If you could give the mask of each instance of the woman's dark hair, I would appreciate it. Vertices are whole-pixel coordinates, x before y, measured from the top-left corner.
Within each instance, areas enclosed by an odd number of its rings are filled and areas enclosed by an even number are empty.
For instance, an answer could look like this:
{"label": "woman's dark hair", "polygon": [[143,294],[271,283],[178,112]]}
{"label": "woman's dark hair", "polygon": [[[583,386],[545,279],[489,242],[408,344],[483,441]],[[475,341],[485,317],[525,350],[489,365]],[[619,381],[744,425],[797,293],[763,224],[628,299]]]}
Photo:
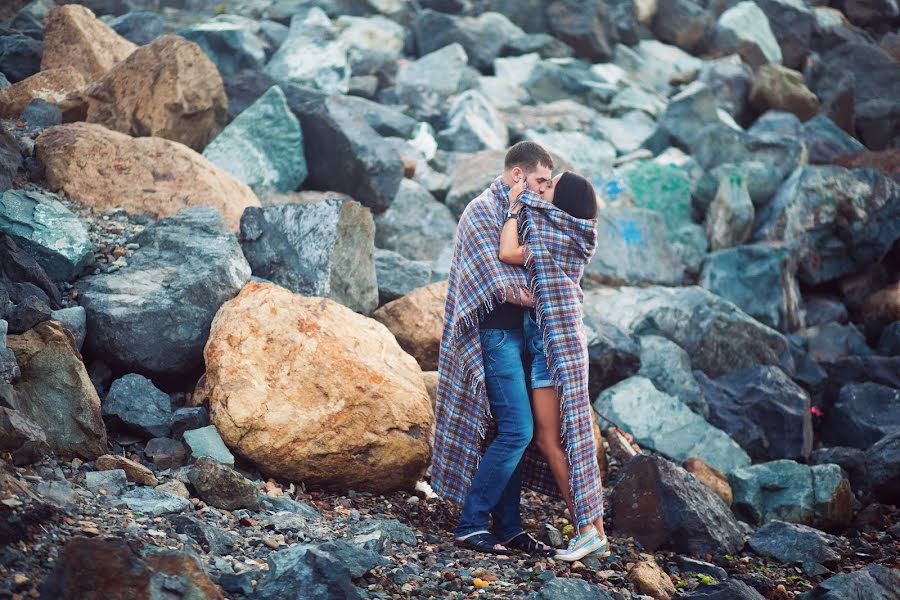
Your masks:
{"label": "woman's dark hair", "polygon": [[553,204],[573,217],[581,219],[591,219],[596,217],[598,206],[596,195],[593,187],[589,181],[580,175],[566,171],[559,178],[554,187]]}

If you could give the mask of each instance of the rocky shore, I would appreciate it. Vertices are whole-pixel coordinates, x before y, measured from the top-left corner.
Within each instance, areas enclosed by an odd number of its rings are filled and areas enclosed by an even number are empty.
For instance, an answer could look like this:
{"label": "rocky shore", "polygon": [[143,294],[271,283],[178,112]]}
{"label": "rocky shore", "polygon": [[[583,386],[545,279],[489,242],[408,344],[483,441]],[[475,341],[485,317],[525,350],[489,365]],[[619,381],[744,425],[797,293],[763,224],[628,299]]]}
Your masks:
{"label": "rocky shore", "polygon": [[[420,598],[892,600],[900,587],[900,14],[895,0],[552,0],[84,0],[11,0],[0,6],[0,598]],[[448,270],[458,217],[500,171],[505,148],[524,138],[548,147],[559,170],[574,169],[591,179],[601,198],[598,250],[583,278],[593,400],[613,555],[569,564],[544,557],[477,555],[450,544],[455,511],[428,486],[437,359]],[[528,492],[523,501],[526,528],[552,545],[563,546],[572,532],[561,502]]]}

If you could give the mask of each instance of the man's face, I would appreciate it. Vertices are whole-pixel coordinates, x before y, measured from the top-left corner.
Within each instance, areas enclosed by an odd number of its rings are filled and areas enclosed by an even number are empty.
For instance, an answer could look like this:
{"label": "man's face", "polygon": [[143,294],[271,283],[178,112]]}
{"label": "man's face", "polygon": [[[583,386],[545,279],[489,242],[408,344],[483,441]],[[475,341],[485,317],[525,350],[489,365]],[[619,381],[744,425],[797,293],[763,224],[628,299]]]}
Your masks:
{"label": "man's face", "polygon": [[525,177],[528,185],[528,189],[540,195],[544,194],[551,180],[552,174],[552,169],[542,164],[538,164],[535,170],[530,172],[526,172],[519,167],[515,167],[513,171],[514,177]]}

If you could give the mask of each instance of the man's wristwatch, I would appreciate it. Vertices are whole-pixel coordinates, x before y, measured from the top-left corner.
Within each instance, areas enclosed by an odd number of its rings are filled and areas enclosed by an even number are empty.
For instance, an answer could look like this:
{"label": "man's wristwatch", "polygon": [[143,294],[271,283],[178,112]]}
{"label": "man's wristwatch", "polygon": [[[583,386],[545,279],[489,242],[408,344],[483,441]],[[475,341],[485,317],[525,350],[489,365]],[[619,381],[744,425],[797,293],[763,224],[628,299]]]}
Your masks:
{"label": "man's wristwatch", "polygon": [[516,213],[512,213],[511,211],[507,211],[506,216],[506,220],[512,219],[516,219],[518,218],[518,214]]}

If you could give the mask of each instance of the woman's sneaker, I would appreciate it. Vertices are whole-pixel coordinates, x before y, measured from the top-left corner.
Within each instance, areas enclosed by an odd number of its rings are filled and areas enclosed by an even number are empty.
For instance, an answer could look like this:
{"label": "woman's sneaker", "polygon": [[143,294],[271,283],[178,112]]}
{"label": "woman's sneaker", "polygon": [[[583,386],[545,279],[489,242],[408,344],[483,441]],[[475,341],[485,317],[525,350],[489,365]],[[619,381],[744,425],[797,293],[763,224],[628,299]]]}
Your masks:
{"label": "woman's sneaker", "polygon": [[588,532],[581,534],[570,541],[566,550],[557,551],[555,558],[561,560],[571,562],[580,560],[589,554],[600,551],[605,551],[607,546],[607,540],[605,536],[602,539],[595,528],[591,528]]}
{"label": "woman's sneaker", "polygon": [[594,551],[587,555],[588,559],[589,558],[603,559],[611,555],[609,548],[607,536],[603,535],[600,539],[601,539],[602,545],[599,549]]}

